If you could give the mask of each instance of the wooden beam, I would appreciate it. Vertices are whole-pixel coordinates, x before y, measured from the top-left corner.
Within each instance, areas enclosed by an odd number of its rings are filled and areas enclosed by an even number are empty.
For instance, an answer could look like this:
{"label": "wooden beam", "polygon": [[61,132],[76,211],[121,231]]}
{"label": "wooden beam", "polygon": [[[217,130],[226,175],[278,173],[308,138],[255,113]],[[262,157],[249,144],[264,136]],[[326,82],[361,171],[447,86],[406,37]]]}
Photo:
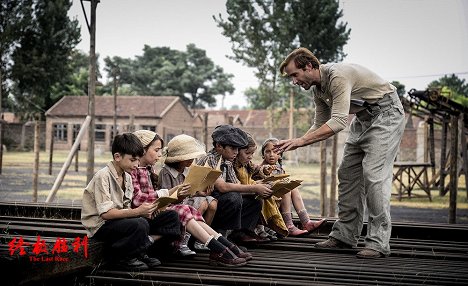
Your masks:
{"label": "wooden beam", "polygon": [[448,222],[453,224],[456,223],[456,210],[458,187],[458,174],[457,170],[458,156],[458,115],[451,115],[451,149],[450,176],[449,189],[450,191],[449,210]]}

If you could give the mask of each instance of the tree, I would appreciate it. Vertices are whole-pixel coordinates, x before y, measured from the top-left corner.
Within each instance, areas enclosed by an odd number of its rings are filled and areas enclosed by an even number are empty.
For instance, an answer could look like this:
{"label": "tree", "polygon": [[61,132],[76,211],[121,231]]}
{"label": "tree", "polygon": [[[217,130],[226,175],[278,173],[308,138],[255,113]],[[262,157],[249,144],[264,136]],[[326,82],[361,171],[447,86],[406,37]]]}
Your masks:
{"label": "tree", "polygon": [[110,76],[110,71],[117,66],[120,70],[120,82],[130,93],[145,95],[175,95],[179,97],[192,108],[203,108],[205,104],[209,106],[216,105],[215,95],[233,94],[234,88],[231,81],[233,75],[224,73],[222,68],[214,64],[212,60],[206,56],[206,51],[198,48],[193,44],[188,44],[186,52],[174,50],[167,47],[151,47],[145,44],[142,56],[137,56],[135,60],[116,57],[104,59],[106,64],[105,70]]}
{"label": "tree", "polygon": [[6,106],[7,98],[10,87],[5,79],[9,79],[12,65],[12,61],[11,56],[16,49],[18,48],[19,42],[25,29],[30,21],[32,16],[32,0],[9,0],[0,2],[0,83],[1,93],[0,102],[1,106]]}
{"label": "tree", "polygon": [[54,0],[52,1],[33,1],[33,6],[32,16],[28,25],[24,30],[19,41],[19,45],[12,54],[13,65],[11,71],[11,79],[13,83],[14,97],[14,108],[25,117],[29,117],[33,114],[42,113],[56,102],[52,96],[53,86],[58,83],[71,72],[70,66],[66,64],[73,49],[80,40],[80,33],[77,20],[69,20],[67,13],[72,3],[67,0]]}
{"label": "tree", "polygon": [[[281,0],[261,0],[243,1],[227,0],[226,7],[228,16],[225,20],[221,15],[213,17],[225,36],[229,38],[232,44],[233,59],[255,69],[255,74],[259,81],[259,86],[255,92],[251,89],[247,94],[249,103],[255,103],[253,107],[273,107],[282,102],[288,102],[287,97],[291,88],[286,81],[280,79],[278,68],[280,63],[288,53],[299,46],[309,47],[318,57],[322,62],[339,61],[345,56],[342,50],[349,37],[350,30],[346,28],[346,24],[337,22],[343,13],[338,8],[338,2],[325,0],[311,1]],[[297,103],[308,104],[298,99]]]}
{"label": "tree", "polygon": [[397,91],[397,93],[399,96],[403,96],[404,95],[406,91],[405,89],[405,85],[403,84],[398,81],[392,81],[391,84],[396,87]]}

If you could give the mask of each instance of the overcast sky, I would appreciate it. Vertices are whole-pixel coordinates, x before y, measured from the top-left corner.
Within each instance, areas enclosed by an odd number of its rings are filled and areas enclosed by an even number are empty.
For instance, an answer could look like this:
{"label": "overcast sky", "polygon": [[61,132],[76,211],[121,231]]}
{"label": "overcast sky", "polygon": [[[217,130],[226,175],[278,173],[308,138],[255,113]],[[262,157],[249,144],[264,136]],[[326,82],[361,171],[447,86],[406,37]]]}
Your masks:
{"label": "overcast sky", "polygon": [[[446,74],[456,73],[460,78],[468,79],[468,0],[340,0],[340,6],[344,13],[343,19],[351,30],[350,39],[344,49],[347,56],[344,61],[361,64],[373,70],[389,81],[397,80],[405,85],[407,91],[412,88],[423,89],[432,81]],[[257,81],[250,69],[225,57],[232,54],[228,38],[224,37],[211,16],[221,14],[226,15],[224,0],[100,0],[97,10],[96,52],[100,54],[101,60],[107,56],[117,56],[129,58],[140,55],[145,44],[152,46],[166,46],[179,50],[185,50],[187,44],[193,43],[199,48],[206,50],[208,56],[227,73],[234,74],[233,82],[236,89],[234,95],[227,97],[224,105],[228,108],[233,105],[245,106],[246,101],[242,93],[247,87],[257,87]],[[89,35],[79,0],[74,0],[69,15],[78,19],[81,24],[82,41],[77,48],[87,52],[89,48]],[[84,6],[89,19],[89,1],[83,1]]]}

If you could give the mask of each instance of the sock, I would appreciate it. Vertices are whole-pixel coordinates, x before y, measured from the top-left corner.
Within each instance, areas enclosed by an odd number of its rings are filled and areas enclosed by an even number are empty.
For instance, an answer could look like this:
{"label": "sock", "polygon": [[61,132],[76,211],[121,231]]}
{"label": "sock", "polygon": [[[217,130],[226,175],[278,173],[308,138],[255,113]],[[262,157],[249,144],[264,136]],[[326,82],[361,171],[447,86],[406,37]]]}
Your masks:
{"label": "sock", "polygon": [[292,221],[292,214],[290,213],[282,213],[282,216],[285,223],[288,229],[292,228],[293,226],[294,228],[294,225]]}
{"label": "sock", "polygon": [[241,250],[234,244],[224,237],[223,236],[219,236],[217,239],[220,243],[229,249],[235,254],[237,255],[240,254]]}
{"label": "sock", "polygon": [[207,245],[208,248],[212,251],[216,253],[222,253],[224,250],[225,252],[221,255],[225,258],[231,259],[234,258],[231,254],[231,252],[229,251],[225,251],[227,247],[215,239],[210,239],[208,244]]}
{"label": "sock", "polygon": [[191,234],[187,232],[186,232],[181,243],[181,245],[183,245],[187,246],[190,238],[191,236]]}
{"label": "sock", "polygon": [[303,209],[298,212],[297,211],[301,224],[304,226],[310,219],[309,217],[306,209]]}

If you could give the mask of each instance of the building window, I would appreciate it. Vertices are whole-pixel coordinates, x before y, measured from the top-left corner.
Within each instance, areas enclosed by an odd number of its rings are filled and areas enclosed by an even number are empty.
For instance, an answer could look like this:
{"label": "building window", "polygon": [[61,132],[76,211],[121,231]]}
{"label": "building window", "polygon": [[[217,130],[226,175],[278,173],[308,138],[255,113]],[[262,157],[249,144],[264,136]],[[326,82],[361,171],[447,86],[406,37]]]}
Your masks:
{"label": "building window", "polygon": [[104,142],[105,140],[105,131],[106,126],[103,124],[96,124],[95,127],[95,141],[100,142]]}
{"label": "building window", "polygon": [[67,141],[67,125],[68,124],[64,123],[53,124],[54,136],[54,140],[59,141]]}
{"label": "building window", "polygon": [[144,130],[148,130],[151,131],[156,132],[156,126],[150,125],[142,125],[142,129]]}
{"label": "building window", "polygon": [[73,127],[73,141],[75,141],[77,137],[80,130],[81,126],[80,124],[74,124]]}

